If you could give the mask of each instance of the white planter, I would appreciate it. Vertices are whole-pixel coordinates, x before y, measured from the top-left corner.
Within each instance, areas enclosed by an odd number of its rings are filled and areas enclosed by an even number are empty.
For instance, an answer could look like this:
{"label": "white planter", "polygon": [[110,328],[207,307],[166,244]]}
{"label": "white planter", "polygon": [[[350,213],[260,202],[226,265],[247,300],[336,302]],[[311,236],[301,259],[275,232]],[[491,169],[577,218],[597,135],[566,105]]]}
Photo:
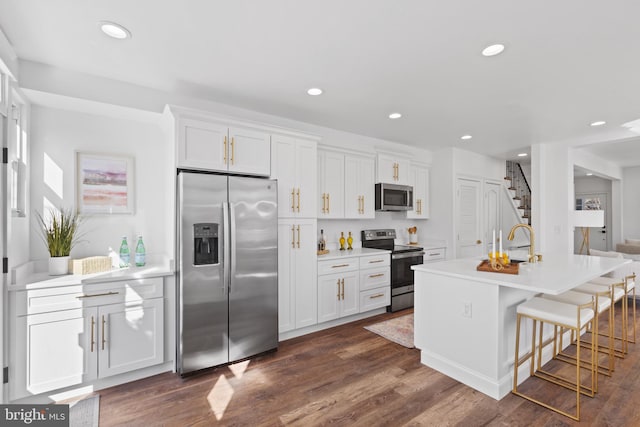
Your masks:
{"label": "white planter", "polygon": [[409,242],[412,243],[416,243],[418,242],[417,233],[409,233]]}
{"label": "white planter", "polygon": [[68,274],[69,268],[69,262],[70,256],[65,256],[61,257],[49,257],[49,275],[54,276],[59,275],[63,275]]}

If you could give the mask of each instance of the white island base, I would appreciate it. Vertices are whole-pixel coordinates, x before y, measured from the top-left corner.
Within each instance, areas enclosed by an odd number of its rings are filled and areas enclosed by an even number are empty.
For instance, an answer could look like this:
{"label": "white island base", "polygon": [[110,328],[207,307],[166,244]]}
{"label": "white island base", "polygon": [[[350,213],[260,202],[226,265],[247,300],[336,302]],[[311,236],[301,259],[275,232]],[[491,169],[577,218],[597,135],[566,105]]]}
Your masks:
{"label": "white island base", "polygon": [[[628,262],[628,260],[576,255],[564,255],[534,264],[521,264],[519,275],[475,271],[480,259],[460,259],[415,266],[414,338],[415,346],[420,349],[422,363],[499,401],[512,390],[515,342],[516,309],[519,304],[540,293],[559,294],[613,270]],[[521,330],[521,355],[528,353],[531,333],[529,323],[525,323],[526,327]],[[529,376],[528,363],[519,372],[519,378],[523,381]],[[550,349],[545,359],[551,359]]]}

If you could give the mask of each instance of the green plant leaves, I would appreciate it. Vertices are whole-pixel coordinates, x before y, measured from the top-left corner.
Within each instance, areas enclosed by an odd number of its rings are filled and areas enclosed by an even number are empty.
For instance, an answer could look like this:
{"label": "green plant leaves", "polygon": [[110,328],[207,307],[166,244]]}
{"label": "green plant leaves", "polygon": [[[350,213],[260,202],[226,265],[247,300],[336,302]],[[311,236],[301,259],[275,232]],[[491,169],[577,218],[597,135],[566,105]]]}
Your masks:
{"label": "green plant leaves", "polygon": [[69,209],[62,208],[57,210],[51,209],[48,222],[42,215],[38,213],[38,217],[39,227],[42,233],[43,239],[49,251],[51,257],[69,256],[71,250],[74,246],[76,242],[77,234],[81,220],[78,214]]}

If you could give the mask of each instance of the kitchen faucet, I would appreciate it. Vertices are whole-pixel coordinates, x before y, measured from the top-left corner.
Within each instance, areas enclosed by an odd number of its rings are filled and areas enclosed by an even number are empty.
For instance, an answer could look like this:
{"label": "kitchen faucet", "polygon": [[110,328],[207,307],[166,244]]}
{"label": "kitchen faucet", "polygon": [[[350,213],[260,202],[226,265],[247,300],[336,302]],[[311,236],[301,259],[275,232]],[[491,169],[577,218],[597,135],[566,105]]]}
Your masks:
{"label": "kitchen faucet", "polygon": [[537,261],[535,254],[535,235],[532,227],[527,224],[519,223],[512,227],[507,237],[509,241],[514,240],[515,230],[521,227],[528,229],[530,233],[530,244],[529,249],[528,262],[533,263]]}

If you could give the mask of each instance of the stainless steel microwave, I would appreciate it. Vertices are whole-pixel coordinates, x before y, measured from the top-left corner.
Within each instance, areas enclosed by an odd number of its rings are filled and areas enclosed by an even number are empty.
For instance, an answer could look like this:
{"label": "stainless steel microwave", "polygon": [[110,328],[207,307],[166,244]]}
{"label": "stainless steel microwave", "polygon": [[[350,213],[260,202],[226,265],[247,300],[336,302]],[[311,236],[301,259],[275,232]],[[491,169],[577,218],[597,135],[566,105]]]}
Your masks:
{"label": "stainless steel microwave", "polygon": [[413,187],[404,185],[381,183],[377,183],[375,186],[375,211],[405,211],[413,209]]}

